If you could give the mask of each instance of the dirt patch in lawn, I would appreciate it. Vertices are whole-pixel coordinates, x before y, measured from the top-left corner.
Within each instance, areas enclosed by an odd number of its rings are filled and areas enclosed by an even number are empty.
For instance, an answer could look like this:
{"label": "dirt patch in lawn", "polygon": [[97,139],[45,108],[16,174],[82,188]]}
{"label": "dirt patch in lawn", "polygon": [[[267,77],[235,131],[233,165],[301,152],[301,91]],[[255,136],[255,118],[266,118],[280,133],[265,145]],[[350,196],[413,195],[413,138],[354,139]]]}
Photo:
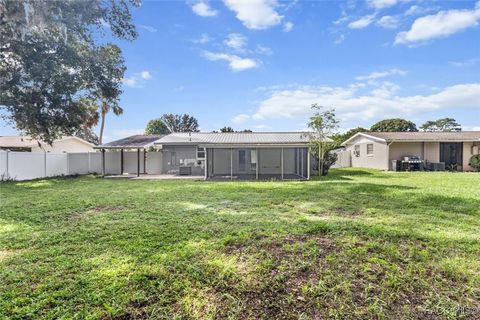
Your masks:
{"label": "dirt patch in lawn", "polygon": [[311,318],[320,317],[313,300],[309,299],[303,289],[311,283],[317,283],[319,279],[319,270],[326,267],[326,257],[338,248],[333,240],[325,236],[311,235],[289,235],[284,237],[272,238],[258,236],[251,239],[246,243],[238,243],[227,246],[226,251],[229,255],[235,255],[240,264],[245,260],[249,260],[249,264],[258,266],[243,276],[249,279],[243,279],[241,284],[236,283],[224,288],[217,288],[217,294],[224,297],[217,309],[216,319],[221,319],[233,316],[244,319],[296,319],[304,314]]}
{"label": "dirt patch in lawn", "polygon": [[77,212],[71,215],[70,218],[75,221],[82,220],[89,217],[97,214],[106,213],[117,213],[122,211],[124,207],[110,206],[97,206],[92,208],[91,208],[83,212]]}

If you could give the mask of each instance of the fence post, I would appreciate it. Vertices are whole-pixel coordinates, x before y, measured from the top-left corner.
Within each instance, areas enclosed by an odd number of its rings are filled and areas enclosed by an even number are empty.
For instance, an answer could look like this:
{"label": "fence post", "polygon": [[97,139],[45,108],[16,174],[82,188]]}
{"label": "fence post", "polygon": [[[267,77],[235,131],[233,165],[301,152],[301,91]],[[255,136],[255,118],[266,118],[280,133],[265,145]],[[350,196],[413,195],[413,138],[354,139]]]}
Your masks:
{"label": "fence post", "polygon": [[44,177],[47,177],[47,154],[48,153],[44,152]]}
{"label": "fence post", "polygon": [[10,178],[9,171],[9,155],[10,151],[8,150],[6,150],[6,178],[8,179]]}

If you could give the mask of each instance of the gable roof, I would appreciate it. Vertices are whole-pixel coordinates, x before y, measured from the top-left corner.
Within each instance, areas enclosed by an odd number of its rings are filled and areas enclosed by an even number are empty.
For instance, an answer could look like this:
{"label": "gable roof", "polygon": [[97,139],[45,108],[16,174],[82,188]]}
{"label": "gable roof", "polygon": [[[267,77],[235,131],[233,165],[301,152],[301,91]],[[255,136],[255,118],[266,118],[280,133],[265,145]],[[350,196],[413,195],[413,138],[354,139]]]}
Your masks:
{"label": "gable roof", "polygon": [[364,132],[358,133],[347,140],[343,143],[344,145],[349,143],[357,137],[360,136],[369,137],[374,139],[383,141],[388,142],[396,141],[411,142],[419,141],[434,142],[443,142],[454,141],[459,142],[466,141],[480,141],[480,131],[460,131],[458,132]]}
{"label": "gable roof", "polygon": [[97,149],[130,149],[128,148],[134,149],[138,148],[143,149],[152,146],[154,142],[160,139],[166,135],[134,135],[121,139],[117,140],[104,144],[94,147]]}
{"label": "gable roof", "polygon": [[[37,146],[40,144],[46,144],[45,142],[35,139],[30,136],[0,136],[0,147],[5,148],[11,147],[14,148],[27,148]],[[86,144],[93,147],[94,145],[91,143],[75,136],[65,136],[59,139],[53,141],[56,142],[67,140],[76,140]]]}
{"label": "gable roof", "polygon": [[155,144],[162,145],[177,145],[181,144],[188,145],[206,144],[225,145],[246,145],[250,144],[257,145],[273,145],[296,144],[307,144],[309,139],[304,132],[247,132],[211,133],[199,132],[185,133],[172,133],[155,142]]}

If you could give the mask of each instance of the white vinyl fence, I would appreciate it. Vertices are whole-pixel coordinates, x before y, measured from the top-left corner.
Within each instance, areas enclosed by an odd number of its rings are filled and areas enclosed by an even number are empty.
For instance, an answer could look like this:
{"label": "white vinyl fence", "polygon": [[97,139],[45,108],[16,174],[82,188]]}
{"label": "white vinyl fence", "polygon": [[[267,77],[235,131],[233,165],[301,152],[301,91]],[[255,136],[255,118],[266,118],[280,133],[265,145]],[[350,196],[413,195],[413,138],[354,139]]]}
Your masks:
{"label": "white vinyl fence", "polygon": [[[102,153],[98,152],[84,153],[43,153],[21,152],[0,151],[0,180],[12,179],[15,180],[27,180],[55,176],[83,174],[95,173],[102,174]],[[140,154],[140,172],[145,173],[144,166],[146,163],[146,172],[150,174],[161,174],[162,160],[161,153],[157,152],[147,152],[145,160],[143,151]],[[121,152],[105,152],[105,174],[121,174]],[[123,163],[123,173],[137,173],[137,151],[133,152],[124,152]]]}
{"label": "white vinyl fence", "polygon": [[334,168],[338,168],[351,167],[351,158],[350,151],[344,150],[340,150],[342,151],[338,151],[334,152],[337,154],[337,160],[333,166],[331,167]]}

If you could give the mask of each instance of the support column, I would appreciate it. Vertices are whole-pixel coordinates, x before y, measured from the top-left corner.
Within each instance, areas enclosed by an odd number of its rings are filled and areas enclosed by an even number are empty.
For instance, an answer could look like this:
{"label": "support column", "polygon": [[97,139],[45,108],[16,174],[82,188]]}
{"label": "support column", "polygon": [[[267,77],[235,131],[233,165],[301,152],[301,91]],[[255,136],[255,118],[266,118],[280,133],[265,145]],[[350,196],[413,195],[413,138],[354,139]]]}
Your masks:
{"label": "support column", "polygon": [[120,152],[120,163],[121,169],[120,174],[123,175],[124,171],[124,149],[122,148]]}
{"label": "support column", "polygon": [[256,180],[258,180],[259,176],[259,152],[257,147],[256,149]]}
{"label": "support column", "polygon": [[284,180],[284,149],[282,146],[281,151],[281,179]]}
{"label": "support column", "polygon": [[233,179],[233,148],[230,148],[230,162],[231,180]]}
{"label": "support column", "polygon": [[102,149],[102,177],[105,177],[105,172],[106,174],[105,169],[105,149]]}
{"label": "support column", "polygon": [[307,178],[309,181],[310,177],[310,150],[308,147],[307,152],[307,167],[308,165],[307,174]]}
{"label": "support column", "polygon": [[144,174],[148,173],[146,171],[146,159],[147,161],[146,157],[147,153],[146,149],[143,149],[143,156],[144,168],[143,172]]}
{"label": "support column", "polygon": [[140,149],[137,149],[137,177],[140,176]]}
{"label": "support column", "polygon": [[205,150],[205,155],[204,172],[204,180],[207,180],[208,176],[208,151],[209,151],[206,147]]}

